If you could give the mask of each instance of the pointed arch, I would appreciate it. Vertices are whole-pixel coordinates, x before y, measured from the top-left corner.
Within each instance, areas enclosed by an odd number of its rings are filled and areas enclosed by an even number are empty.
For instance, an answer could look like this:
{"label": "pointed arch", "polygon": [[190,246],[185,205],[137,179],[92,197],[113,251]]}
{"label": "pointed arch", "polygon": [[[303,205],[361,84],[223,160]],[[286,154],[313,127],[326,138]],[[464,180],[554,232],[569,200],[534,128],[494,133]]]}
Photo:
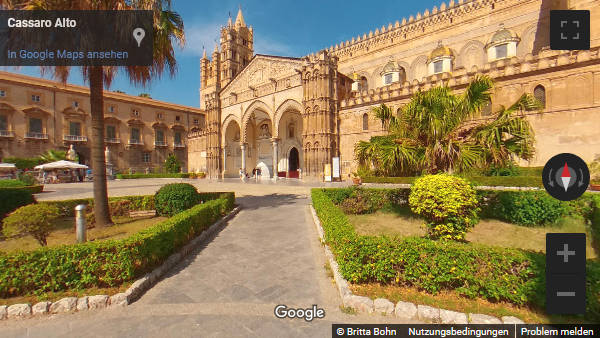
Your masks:
{"label": "pointed arch", "polygon": [[282,115],[287,111],[294,111],[298,113],[298,114],[302,114],[303,109],[303,105],[297,101],[293,99],[286,99],[283,103],[279,105],[274,115],[273,122],[274,137],[279,138],[279,126]]}
{"label": "pointed arch", "polygon": [[240,127],[240,131],[241,129],[241,123],[240,119],[233,114],[229,114],[223,121],[222,125],[222,144],[224,147],[226,138],[225,132],[227,129],[230,123],[235,122],[237,123],[238,127]]}
{"label": "pointed arch", "polygon": [[242,142],[247,142],[247,125],[251,115],[256,110],[261,111],[268,115],[271,120],[273,120],[273,115],[274,115],[272,111],[267,104],[260,100],[256,100],[251,103],[244,112],[241,122],[240,126],[242,129]]}

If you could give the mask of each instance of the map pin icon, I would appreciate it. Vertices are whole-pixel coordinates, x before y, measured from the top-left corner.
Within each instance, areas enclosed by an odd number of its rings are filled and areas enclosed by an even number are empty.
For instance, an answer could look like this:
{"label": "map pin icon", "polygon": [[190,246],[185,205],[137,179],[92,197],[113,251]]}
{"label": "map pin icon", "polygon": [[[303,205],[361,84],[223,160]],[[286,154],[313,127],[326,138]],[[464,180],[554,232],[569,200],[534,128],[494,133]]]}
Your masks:
{"label": "map pin icon", "polygon": [[144,29],[140,28],[135,28],[133,31],[133,35],[135,40],[137,41],[138,47],[140,47],[141,42],[145,35],[145,33]]}

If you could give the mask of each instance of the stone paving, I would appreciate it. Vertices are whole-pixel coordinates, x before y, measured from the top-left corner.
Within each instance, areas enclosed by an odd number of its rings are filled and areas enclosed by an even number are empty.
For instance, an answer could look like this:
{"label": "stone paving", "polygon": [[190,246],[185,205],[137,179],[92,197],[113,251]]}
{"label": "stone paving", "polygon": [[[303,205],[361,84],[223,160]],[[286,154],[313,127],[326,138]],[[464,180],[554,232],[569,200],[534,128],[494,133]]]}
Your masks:
{"label": "stone paving", "polygon": [[[136,302],[125,308],[64,314],[24,320],[0,322],[0,337],[63,337],[68,336],[139,337],[331,337],[331,323],[394,323],[411,322],[405,319],[368,315],[350,315],[343,313],[339,307],[341,302],[334,285],[326,273],[324,255],[308,208],[310,184],[243,184],[234,181],[214,182],[198,180],[192,182],[202,191],[236,191],[237,202],[243,206],[243,210],[206,244],[185,259]],[[325,309],[326,317],[308,322],[298,319],[278,319],[273,315],[276,304],[284,304],[290,307],[310,308],[314,304]],[[170,180],[124,180],[122,185],[111,182],[110,195],[149,194]],[[91,197],[91,188],[86,188],[81,184],[48,186],[46,190],[56,190],[42,194],[44,199],[83,197]]]}

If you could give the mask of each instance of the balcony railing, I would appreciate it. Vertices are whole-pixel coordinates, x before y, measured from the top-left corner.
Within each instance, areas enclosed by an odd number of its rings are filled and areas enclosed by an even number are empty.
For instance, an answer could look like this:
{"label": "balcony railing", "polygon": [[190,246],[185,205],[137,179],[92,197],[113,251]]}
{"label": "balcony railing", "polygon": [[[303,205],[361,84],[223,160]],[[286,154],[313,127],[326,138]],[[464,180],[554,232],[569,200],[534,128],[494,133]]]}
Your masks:
{"label": "balcony railing", "polygon": [[114,144],[118,144],[120,143],[120,139],[118,138],[105,138],[105,143]]}
{"label": "balcony railing", "polygon": [[13,131],[4,130],[0,130],[0,137],[14,137],[15,135]]}
{"label": "balcony railing", "polygon": [[35,132],[28,132],[25,134],[25,138],[32,139],[48,140],[48,134]]}
{"label": "balcony railing", "polygon": [[159,141],[155,140],[154,143],[155,147],[168,147],[167,142],[163,141]]}
{"label": "balcony railing", "polygon": [[182,142],[174,142],[173,147],[176,148],[184,148],[187,146]]}
{"label": "balcony railing", "polygon": [[143,141],[134,139],[130,139],[128,142],[129,145],[143,145]]}
{"label": "balcony railing", "polygon": [[72,135],[64,135],[63,138],[64,141],[77,142],[87,142],[87,138],[86,136]]}

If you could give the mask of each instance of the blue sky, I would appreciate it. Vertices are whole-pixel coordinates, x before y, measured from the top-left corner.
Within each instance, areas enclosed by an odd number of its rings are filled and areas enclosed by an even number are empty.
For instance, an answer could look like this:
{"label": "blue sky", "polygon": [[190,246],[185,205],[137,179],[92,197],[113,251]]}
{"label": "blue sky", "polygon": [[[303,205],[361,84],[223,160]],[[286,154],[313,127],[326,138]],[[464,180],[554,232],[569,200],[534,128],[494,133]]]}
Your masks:
{"label": "blue sky", "polygon": [[[146,88],[132,86],[126,76],[119,74],[109,89],[122,91],[134,95],[144,92],[149,93],[154,99],[196,107],[199,105],[199,60],[204,45],[209,55],[213,50],[220,26],[226,25],[229,12],[234,19],[241,4],[246,23],[254,28],[255,53],[300,57],[363,34],[389,23],[432,8],[441,4],[441,0],[406,1],[402,0],[371,0],[367,1],[349,0],[301,0],[258,0],[250,1],[210,0],[173,0],[173,8],[182,16],[185,25],[186,41],[185,47],[176,51],[178,66],[178,73],[172,78],[165,74],[161,79],[154,79]],[[40,76],[39,67],[23,67],[19,69],[2,67],[4,70],[15,71],[34,76]],[[69,83],[84,84],[79,72],[74,68]]]}

